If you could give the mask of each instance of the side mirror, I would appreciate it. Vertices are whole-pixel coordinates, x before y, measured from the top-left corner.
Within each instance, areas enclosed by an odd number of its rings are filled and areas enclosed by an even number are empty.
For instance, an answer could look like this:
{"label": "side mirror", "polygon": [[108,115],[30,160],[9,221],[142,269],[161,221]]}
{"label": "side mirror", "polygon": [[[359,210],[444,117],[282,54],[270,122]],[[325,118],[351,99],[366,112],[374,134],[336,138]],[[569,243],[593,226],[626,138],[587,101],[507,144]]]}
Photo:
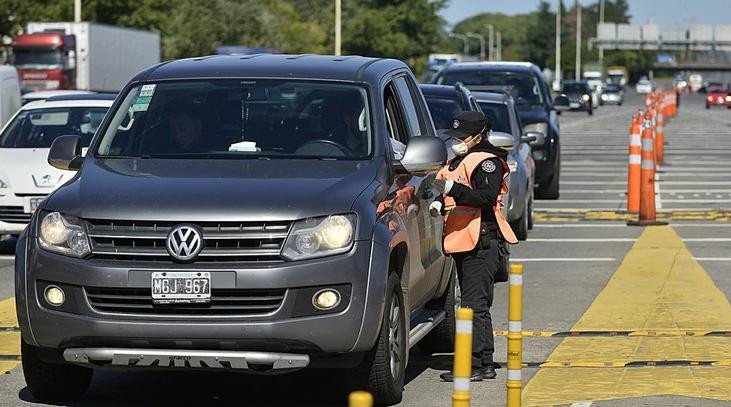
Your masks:
{"label": "side mirror", "polygon": [[419,136],[411,139],[408,144],[401,160],[395,163],[396,171],[410,173],[427,172],[441,169],[446,164],[447,158],[447,150],[444,141],[436,137],[428,136]]}
{"label": "side mirror", "polygon": [[75,171],[79,169],[83,161],[82,154],[82,147],[81,138],[76,135],[63,135],[65,136],[60,136],[53,141],[48,156],[48,163],[52,166],[58,169]]}
{"label": "side mirror", "polygon": [[514,146],[514,139],[512,135],[507,133],[501,132],[490,132],[489,139],[490,143],[497,147],[502,148],[506,150],[511,150]]}
{"label": "side mirror", "polygon": [[557,111],[558,112],[564,111],[568,111],[570,108],[570,102],[567,96],[563,95],[558,95],[554,100],[553,105],[553,109]]}
{"label": "side mirror", "polygon": [[531,145],[541,145],[545,144],[545,136],[543,133],[539,132],[526,132],[524,136],[522,137],[521,142],[528,143]]}

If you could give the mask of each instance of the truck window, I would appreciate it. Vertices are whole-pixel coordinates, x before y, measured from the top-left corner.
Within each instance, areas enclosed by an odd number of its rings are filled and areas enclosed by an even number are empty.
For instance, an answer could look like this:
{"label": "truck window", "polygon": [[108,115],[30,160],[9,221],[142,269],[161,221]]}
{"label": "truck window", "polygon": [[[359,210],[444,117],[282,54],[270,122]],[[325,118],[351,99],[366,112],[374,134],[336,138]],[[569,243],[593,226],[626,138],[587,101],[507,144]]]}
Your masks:
{"label": "truck window", "polygon": [[408,137],[412,137],[424,135],[426,134],[418,110],[412,91],[404,76],[396,78],[393,82],[397,93],[404,113],[408,131]]}
{"label": "truck window", "polygon": [[389,84],[386,88],[384,95],[387,126],[389,134],[389,139],[394,159],[401,159],[405,151],[405,147],[408,142],[408,137],[403,117],[401,113],[395,93],[393,88],[393,84]]}

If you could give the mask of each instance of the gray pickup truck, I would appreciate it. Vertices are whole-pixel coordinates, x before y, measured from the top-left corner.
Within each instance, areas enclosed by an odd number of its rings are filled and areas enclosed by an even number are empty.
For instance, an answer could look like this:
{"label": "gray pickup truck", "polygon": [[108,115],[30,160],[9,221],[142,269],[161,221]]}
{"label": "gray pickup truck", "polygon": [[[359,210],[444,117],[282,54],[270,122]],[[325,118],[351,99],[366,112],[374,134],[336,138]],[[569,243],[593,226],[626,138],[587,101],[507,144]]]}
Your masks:
{"label": "gray pickup truck", "polygon": [[285,373],[304,368],[341,368],[350,386],[371,391],[380,405],[400,402],[409,350],[418,342],[428,351],[449,351],[453,348],[454,310],[460,299],[453,261],[442,254],[442,219],[430,216],[428,208],[436,196],[428,184],[448,156],[443,142],[437,138],[427,107],[410,70],[401,61],[358,57],[258,55],[205,57],[161,63],[140,73],[125,85],[84,156],[77,136],[62,136],[54,141],[47,160],[56,168],[78,171],[76,175],[42,202],[18,243],[15,267],[17,311],[22,333],[22,363],[29,390],[40,400],[67,400],[84,396],[94,369],[212,369],[264,374]]}

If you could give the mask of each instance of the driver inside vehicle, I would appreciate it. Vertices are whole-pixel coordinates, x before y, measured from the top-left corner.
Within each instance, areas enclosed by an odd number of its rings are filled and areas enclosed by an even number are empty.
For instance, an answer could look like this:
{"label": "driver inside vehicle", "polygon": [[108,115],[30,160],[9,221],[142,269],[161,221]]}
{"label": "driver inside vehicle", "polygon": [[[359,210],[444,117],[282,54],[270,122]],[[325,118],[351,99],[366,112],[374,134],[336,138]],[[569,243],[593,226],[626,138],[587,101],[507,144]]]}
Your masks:
{"label": "driver inside vehicle", "polygon": [[350,154],[348,155],[361,156],[368,154],[367,135],[361,129],[360,121],[364,119],[364,107],[362,98],[358,92],[347,92],[340,97],[327,100],[323,106],[322,117],[326,138],[333,141],[346,148]]}

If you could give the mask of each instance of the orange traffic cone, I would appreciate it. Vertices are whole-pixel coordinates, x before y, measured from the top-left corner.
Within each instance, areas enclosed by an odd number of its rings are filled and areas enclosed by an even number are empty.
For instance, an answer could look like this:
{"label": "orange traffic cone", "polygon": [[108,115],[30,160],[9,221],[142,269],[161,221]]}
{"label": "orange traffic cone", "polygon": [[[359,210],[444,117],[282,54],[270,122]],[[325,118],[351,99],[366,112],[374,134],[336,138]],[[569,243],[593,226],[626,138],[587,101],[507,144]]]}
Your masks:
{"label": "orange traffic cone", "polygon": [[641,142],[641,147],[640,196],[639,221],[628,221],[627,225],[636,225],[643,226],[668,224],[665,222],[657,222],[656,217],[655,192],[655,157],[651,114],[648,112],[645,117],[642,133]]}
{"label": "orange traffic cone", "polygon": [[627,206],[627,210],[634,213],[638,212],[640,208],[640,184],[641,150],[641,131],[642,115],[638,113],[634,115],[630,129],[628,175]]}
{"label": "orange traffic cone", "polygon": [[[655,142],[654,144],[657,161],[658,163],[662,163],[664,160],[664,124],[665,122],[663,113],[658,113],[657,117],[657,121],[655,131]],[[662,112],[663,108],[658,111]]]}

